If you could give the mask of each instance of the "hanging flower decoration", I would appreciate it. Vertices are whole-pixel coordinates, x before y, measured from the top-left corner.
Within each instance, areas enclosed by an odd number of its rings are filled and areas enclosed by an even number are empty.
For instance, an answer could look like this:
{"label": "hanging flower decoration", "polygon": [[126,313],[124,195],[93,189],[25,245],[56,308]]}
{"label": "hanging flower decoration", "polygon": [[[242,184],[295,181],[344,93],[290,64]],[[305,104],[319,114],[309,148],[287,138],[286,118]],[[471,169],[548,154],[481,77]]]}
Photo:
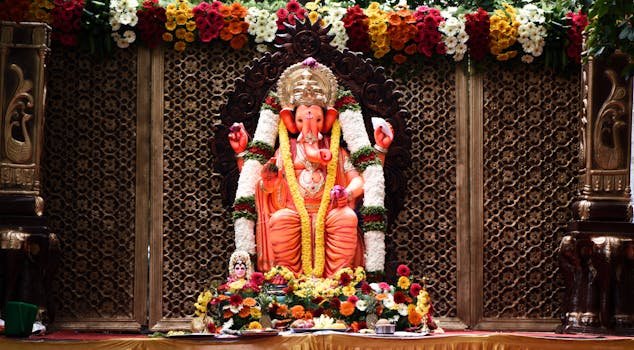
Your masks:
{"label": "hanging flower decoration", "polygon": [[54,0],[54,7],[51,11],[52,25],[54,29],[52,35],[52,39],[60,43],[65,46],[78,46],[78,37],[81,27],[81,18],[84,5],[83,0]]}
{"label": "hanging flower decoration", "polygon": [[386,55],[390,50],[390,38],[387,32],[388,28],[388,20],[387,13],[381,9],[379,2],[372,2],[364,13],[368,16],[368,32],[370,40],[370,48],[373,50],[374,58],[380,58]]}
{"label": "hanging flower decoration", "polygon": [[469,52],[471,58],[476,61],[481,61],[487,56],[489,45],[489,33],[490,27],[489,14],[480,7],[475,13],[465,14],[465,30],[468,36],[467,45]]}
{"label": "hanging flower decoration", "polygon": [[349,37],[348,44],[349,49],[353,51],[363,52],[367,53],[370,52],[370,41],[368,31],[369,20],[367,16],[359,5],[355,5],[355,6],[348,8],[346,14],[343,19],[345,29],[348,36]]}
{"label": "hanging flower decoration", "polygon": [[265,9],[261,9],[256,7],[250,7],[245,18],[246,23],[248,23],[248,33],[253,36],[256,44],[256,49],[260,52],[264,52],[268,51],[268,47],[265,43],[271,43],[275,38],[276,32],[278,28],[276,22],[277,19],[276,14]]}
{"label": "hanging flower decoration", "polygon": [[545,39],[547,35],[547,31],[545,25],[545,18],[544,11],[533,4],[526,4],[523,8],[519,9],[517,19],[519,23],[518,32],[518,41],[522,46],[522,48],[525,53],[521,58],[524,63],[532,63],[535,58],[542,55],[545,43]]}
{"label": "hanging flower decoration", "polygon": [[30,13],[30,9],[31,5],[30,0],[15,0],[11,1],[5,1],[0,4],[0,20],[20,22],[25,20]]}
{"label": "hanging flower decoration", "polygon": [[221,7],[223,6],[221,2],[215,1],[211,4],[206,2],[202,2],[193,8],[193,15],[201,42],[208,43],[219,37],[221,31],[225,25],[225,21],[223,16],[220,12]]}
{"label": "hanging flower decoration", "polygon": [[452,8],[440,13],[445,19],[445,21],[440,23],[438,28],[442,35],[442,40],[446,48],[446,53],[449,55],[453,55],[453,59],[457,62],[462,60],[467,51],[467,43],[469,39],[469,36],[466,31],[464,16],[456,14],[456,8]]}
{"label": "hanging flower decoration", "polygon": [[193,12],[187,0],[176,0],[176,2],[168,4],[166,11],[166,22],[165,24],[166,32],[164,32],[162,37],[164,41],[174,43],[173,47],[176,52],[183,52],[186,48],[188,43],[194,42],[195,36],[196,23],[193,19]]}
{"label": "hanging flower decoration", "polygon": [[400,8],[399,10],[388,14],[389,27],[388,32],[390,39],[391,48],[395,53],[393,59],[396,63],[401,64],[407,60],[407,56],[403,55],[402,52],[409,56],[415,54],[417,50],[417,46],[413,41],[413,40],[417,33],[416,20],[411,11],[405,8]]}
{"label": "hanging flower decoration", "polygon": [[439,30],[439,26],[444,20],[439,10],[423,6],[419,6],[414,14],[417,21],[416,25],[418,30],[414,40],[418,45],[418,52],[429,58],[436,54],[442,55],[446,53],[446,47],[442,40],[442,36]]}
{"label": "hanging flower decoration", "polygon": [[346,9],[340,3],[332,2],[327,5],[322,5],[320,0],[306,3],[306,8],[309,12],[308,17],[311,23],[315,23],[320,16],[322,19],[322,26],[330,26],[328,34],[332,35],[333,37],[331,44],[341,50],[345,49],[348,38],[343,18],[346,14]]}
{"label": "hanging flower decoration", "polygon": [[248,41],[247,33],[249,25],[245,20],[247,13],[247,9],[242,5],[236,2],[228,6],[223,5],[220,7],[220,11],[224,18],[224,26],[220,32],[220,38],[225,41],[229,41],[231,48],[238,50],[245,46]]}
{"label": "hanging flower decoration", "polygon": [[111,26],[112,32],[111,36],[119,48],[126,48],[136,40],[136,34],[133,29],[137,25],[138,17],[136,13],[136,9],[138,6],[137,0],[110,0],[110,20],[109,22]]}
{"label": "hanging flower decoration", "polygon": [[138,21],[137,25],[137,29],[139,32],[139,37],[148,47],[153,48],[159,45],[162,41],[162,37],[165,32],[166,13],[165,8],[158,5],[158,0],[145,0],[141,8],[137,12]]}
{"label": "hanging flower decoration", "polygon": [[286,22],[294,26],[297,20],[304,21],[306,14],[306,10],[302,7],[300,3],[295,0],[290,0],[284,8],[280,8],[276,13],[277,17],[276,25],[277,23],[278,30],[284,30],[286,29],[283,23]]}
{"label": "hanging flower decoration", "polygon": [[496,9],[490,19],[490,52],[495,56],[498,61],[506,61],[517,56],[518,51],[514,50],[504,51],[510,48],[516,43],[518,35],[518,28],[520,24],[517,20],[516,16],[517,12],[512,6],[504,2],[503,4],[504,9]]}
{"label": "hanging flower decoration", "polygon": [[[53,0],[35,0],[30,4],[29,11],[29,19],[34,21],[46,23],[51,23],[51,17],[50,12],[54,7]],[[0,13],[4,13],[2,9],[0,9]]]}
{"label": "hanging flower decoration", "polygon": [[581,61],[582,44],[583,38],[583,32],[588,24],[588,16],[580,11],[578,13],[570,12],[566,15],[567,20],[568,19],[570,27],[567,32],[568,38],[568,43],[566,47],[566,55],[576,63],[580,63]]}

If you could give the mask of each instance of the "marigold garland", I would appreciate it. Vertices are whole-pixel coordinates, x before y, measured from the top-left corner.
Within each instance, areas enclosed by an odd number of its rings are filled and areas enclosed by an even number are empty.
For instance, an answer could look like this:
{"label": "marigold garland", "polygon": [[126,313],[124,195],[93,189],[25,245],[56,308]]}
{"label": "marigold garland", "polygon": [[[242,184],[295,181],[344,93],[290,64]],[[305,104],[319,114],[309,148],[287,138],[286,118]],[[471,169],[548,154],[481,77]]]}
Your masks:
{"label": "marigold garland", "polygon": [[517,11],[510,5],[504,2],[503,4],[504,9],[495,10],[493,15],[490,18],[490,31],[489,35],[490,39],[490,52],[495,56],[498,61],[506,61],[517,56],[518,51],[514,50],[503,52],[507,49],[513,46],[517,41],[519,22],[516,18]]}
{"label": "marigold garland", "polygon": [[279,122],[279,132],[280,148],[287,181],[293,201],[300,217],[301,227],[302,261],[302,268],[304,274],[322,276],[325,262],[324,232],[325,214],[330,201],[330,191],[334,185],[337,169],[339,146],[339,141],[341,134],[341,129],[338,121],[335,121],[332,128],[330,149],[332,157],[327,167],[327,176],[316,222],[315,243],[315,265],[313,270],[311,246],[311,226],[310,217],[306,208],[304,200],[300,193],[298,181],[295,174],[290,149],[290,144],[288,132],[283,122]]}

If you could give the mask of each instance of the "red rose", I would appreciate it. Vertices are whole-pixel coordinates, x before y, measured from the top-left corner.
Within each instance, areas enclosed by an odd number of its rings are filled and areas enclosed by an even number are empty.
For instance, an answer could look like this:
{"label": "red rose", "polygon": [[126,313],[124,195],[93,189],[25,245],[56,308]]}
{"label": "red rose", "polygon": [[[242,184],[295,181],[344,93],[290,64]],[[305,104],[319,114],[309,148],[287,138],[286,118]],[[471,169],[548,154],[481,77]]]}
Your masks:
{"label": "red rose", "polygon": [[412,297],[417,297],[420,292],[422,288],[420,284],[416,283],[412,283],[410,287],[409,292]]}
{"label": "red rose", "polygon": [[397,274],[400,276],[410,277],[411,271],[408,266],[402,264],[397,267]]}

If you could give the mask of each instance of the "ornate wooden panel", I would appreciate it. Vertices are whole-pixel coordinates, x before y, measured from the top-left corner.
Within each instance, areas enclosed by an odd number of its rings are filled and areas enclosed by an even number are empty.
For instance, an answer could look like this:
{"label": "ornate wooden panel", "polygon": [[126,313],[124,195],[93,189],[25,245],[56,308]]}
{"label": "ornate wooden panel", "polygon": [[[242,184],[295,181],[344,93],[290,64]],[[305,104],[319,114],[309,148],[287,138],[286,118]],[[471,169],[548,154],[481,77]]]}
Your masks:
{"label": "ornate wooden panel", "polygon": [[223,206],[220,187],[222,180],[221,175],[213,172],[212,139],[214,135],[213,125],[220,121],[219,110],[225,104],[227,93],[233,89],[235,79],[242,76],[246,65],[253,57],[254,52],[246,50],[237,52],[216,46],[212,48],[194,46],[181,55],[169,51],[165,53],[163,143],[163,225],[162,318],[167,319],[180,318],[192,314],[192,306],[199,291],[212,280],[225,278],[228,259],[234,248],[233,224],[230,210]]}
{"label": "ornate wooden panel", "polygon": [[[43,186],[51,230],[59,234],[62,246],[60,268],[53,288],[60,323],[79,321],[74,327],[82,328],[91,327],[86,321],[105,322],[111,321],[134,322],[135,234],[137,99],[137,55],[135,50],[117,50],[113,59],[97,62],[93,57],[56,47],[52,52],[48,67],[48,89],[45,132],[45,148],[43,162]],[[111,323],[104,328],[139,328]],[[136,302],[144,303],[145,296]]]}
{"label": "ornate wooden panel", "polygon": [[483,317],[487,319],[508,318],[537,319],[541,318],[554,319],[559,317],[561,288],[558,278],[557,248],[572,214],[569,207],[575,193],[578,158],[578,113],[581,108],[578,75],[564,77],[530,66],[505,67],[491,65],[483,76],[483,233]]}
{"label": "ornate wooden panel", "polygon": [[[411,164],[404,175],[409,181],[403,209],[397,219],[391,233],[386,236],[388,256],[387,261],[408,263],[417,277],[427,276],[429,289],[433,297],[436,316],[445,317],[457,317],[457,263],[456,172],[457,156],[455,67],[446,63],[440,62],[425,66],[418,75],[396,80],[398,89],[405,95],[402,101],[411,114],[410,118],[406,122],[411,134]],[[392,70],[386,74],[392,77],[399,76]]]}

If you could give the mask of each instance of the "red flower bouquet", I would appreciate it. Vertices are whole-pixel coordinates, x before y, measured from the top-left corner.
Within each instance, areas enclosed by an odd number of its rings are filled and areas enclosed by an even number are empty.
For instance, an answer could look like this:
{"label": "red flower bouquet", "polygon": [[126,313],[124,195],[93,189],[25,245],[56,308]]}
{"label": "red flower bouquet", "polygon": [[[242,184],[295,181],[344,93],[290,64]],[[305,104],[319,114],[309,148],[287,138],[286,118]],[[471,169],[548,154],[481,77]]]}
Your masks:
{"label": "red flower bouquet", "polygon": [[490,27],[489,14],[480,7],[475,13],[467,14],[465,16],[465,30],[469,36],[467,43],[470,52],[470,56],[476,61],[480,61],[484,59],[489,51],[489,31]]}
{"label": "red flower bouquet", "polygon": [[221,31],[225,26],[225,21],[223,16],[220,12],[223,3],[215,1],[211,4],[206,2],[202,2],[193,8],[194,17],[201,41],[208,44],[210,41],[219,37]]}
{"label": "red flower bouquet", "polygon": [[355,6],[348,8],[346,14],[343,18],[344,26],[346,29],[347,34],[349,38],[348,43],[348,48],[353,51],[366,52],[370,52],[370,41],[368,31],[368,16],[363,11],[359,5],[355,5]]}
{"label": "red flower bouquet", "polygon": [[81,28],[81,19],[84,2],[83,0],[54,0],[54,8],[51,10],[52,26],[54,30],[52,34],[52,39],[59,42],[65,46],[78,46],[78,35]]}
{"label": "red flower bouquet", "polygon": [[162,34],[166,31],[165,26],[166,19],[165,8],[158,5],[158,0],[145,0],[143,3],[142,8],[137,11],[138,22],[137,25],[138,31],[141,39],[148,47],[153,48],[159,45],[162,41]]}
{"label": "red flower bouquet", "polygon": [[278,18],[276,22],[279,30],[284,30],[285,28],[283,23],[286,22],[294,26],[297,20],[304,20],[306,15],[306,9],[302,8],[300,3],[295,0],[292,0],[287,3],[285,8],[280,8],[276,13]]}
{"label": "red flower bouquet", "polygon": [[446,48],[442,40],[442,36],[438,29],[439,24],[444,20],[440,13],[437,9],[424,6],[420,6],[414,14],[417,22],[416,23],[417,32],[414,39],[418,46],[418,52],[429,58],[435,53],[442,55],[446,53]]}

